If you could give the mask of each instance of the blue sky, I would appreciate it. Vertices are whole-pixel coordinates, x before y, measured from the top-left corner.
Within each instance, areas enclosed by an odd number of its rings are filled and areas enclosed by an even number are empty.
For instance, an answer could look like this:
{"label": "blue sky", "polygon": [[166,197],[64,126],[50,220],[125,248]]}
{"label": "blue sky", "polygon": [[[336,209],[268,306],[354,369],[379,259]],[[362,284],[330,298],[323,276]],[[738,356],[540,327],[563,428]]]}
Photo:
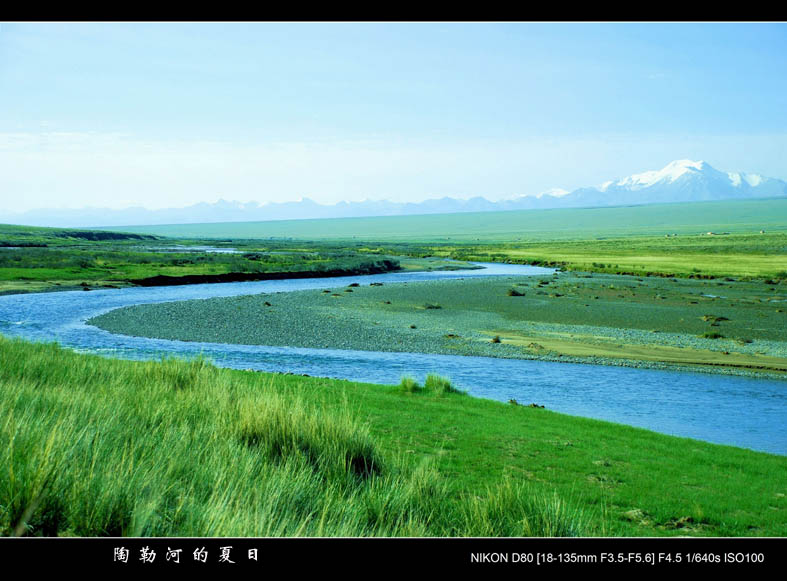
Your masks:
{"label": "blue sky", "polygon": [[442,23],[313,24],[242,23],[6,23],[0,24],[0,213],[42,207],[125,206],[170,207],[223,198],[259,202],[292,200],[304,196],[326,203],[367,198],[415,201],[437,196],[502,198],[560,188],[568,190],[663,166],[677,158],[703,159],[722,170],[744,170],[787,179],[787,25],[778,23],[636,24],[615,23]]}

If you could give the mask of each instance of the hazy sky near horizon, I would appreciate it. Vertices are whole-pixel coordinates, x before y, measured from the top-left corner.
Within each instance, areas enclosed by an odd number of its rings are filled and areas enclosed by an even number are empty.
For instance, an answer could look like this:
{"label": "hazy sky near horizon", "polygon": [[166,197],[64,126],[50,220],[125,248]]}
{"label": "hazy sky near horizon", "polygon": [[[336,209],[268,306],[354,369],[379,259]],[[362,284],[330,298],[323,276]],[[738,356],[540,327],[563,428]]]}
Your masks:
{"label": "hazy sky near horizon", "polygon": [[494,200],[556,188],[569,190],[660,167],[676,159],[704,159],[719,170],[744,170],[787,180],[787,24],[779,23],[400,23],[1,23],[0,28],[0,214],[44,207],[176,207],[220,199],[265,202],[311,198],[322,203],[367,199],[418,201],[432,197],[484,197]]}

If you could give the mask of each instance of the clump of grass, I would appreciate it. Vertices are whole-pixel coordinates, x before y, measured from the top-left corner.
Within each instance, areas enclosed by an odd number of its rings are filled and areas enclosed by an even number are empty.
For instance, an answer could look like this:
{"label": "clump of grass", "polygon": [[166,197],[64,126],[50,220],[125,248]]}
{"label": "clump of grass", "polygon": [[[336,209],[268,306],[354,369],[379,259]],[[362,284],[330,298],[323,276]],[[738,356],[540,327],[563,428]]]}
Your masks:
{"label": "clump of grass", "polygon": [[527,294],[526,293],[516,290],[518,289],[513,288],[509,288],[507,292],[507,296],[524,296]]}
{"label": "clump of grass", "polygon": [[493,337],[490,342],[493,343],[501,343],[501,339],[499,335],[497,335]]}
{"label": "clump of grass", "polygon": [[700,336],[701,338],[712,339],[720,339],[725,337],[721,334],[716,332],[705,332]]}
{"label": "clump of grass", "polygon": [[452,385],[449,379],[448,379],[436,374],[428,374],[424,384],[424,390],[440,395],[448,393],[465,393]]}
{"label": "clump of grass", "polygon": [[711,322],[712,325],[718,324],[719,322],[728,321],[729,319],[723,316],[718,316],[706,314],[701,317],[702,320],[706,322]]}
{"label": "clump of grass", "polygon": [[591,519],[581,510],[564,501],[556,494],[535,494],[523,484],[515,484],[508,479],[496,488],[490,489],[485,497],[472,497],[462,505],[464,530],[478,530],[480,536],[531,537],[537,536],[558,537],[575,537],[588,535]]}
{"label": "clump of grass", "polygon": [[423,305],[423,308],[428,310],[435,309],[442,309],[442,306],[438,304],[427,303]]}
{"label": "clump of grass", "polygon": [[348,472],[364,477],[382,472],[382,461],[368,432],[357,425],[347,412],[327,417],[302,401],[267,396],[254,403],[245,402],[238,412],[237,432],[240,440],[246,445],[263,451],[277,461],[292,455],[301,458],[324,473],[342,474]]}
{"label": "clump of grass", "polygon": [[423,387],[419,385],[415,379],[406,375],[405,377],[402,377],[399,386],[400,390],[406,393],[418,393],[423,391]]}
{"label": "clump of grass", "polygon": [[160,365],[153,368],[151,376],[152,381],[158,382],[162,385],[166,385],[175,390],[179,390],[197,387],[212,376],[215,369],[208,359],[202,356],[200,356],[189,361],[183,361],[172,358],[162,358]]}

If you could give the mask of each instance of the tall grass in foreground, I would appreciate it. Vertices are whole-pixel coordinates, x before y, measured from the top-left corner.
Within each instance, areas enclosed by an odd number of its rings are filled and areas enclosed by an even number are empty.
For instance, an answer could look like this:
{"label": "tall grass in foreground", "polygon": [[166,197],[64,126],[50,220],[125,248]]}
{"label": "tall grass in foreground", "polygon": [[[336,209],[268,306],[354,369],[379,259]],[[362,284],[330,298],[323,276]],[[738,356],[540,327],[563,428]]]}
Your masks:
{"label": "tall grass in foreground", "polygon": [[582,536],[590,527],[589,520],[583,511],[571,506],[555,494],[549,496],[532,494],[524,487],[506,480],[498,487],[489,491],[486,498],[473,498],[462,507],[465,526],[473,528],[479,536],[507,536],[512,537],[529,536],[569,537]]}
{"label": "tall grass in foreground", "polygon": [[[286,384],[277,376],[217,369],[202,359],[190,361],[129,362],[76,354],[51,345],[0,339],[0,535],[155,536],[378,536],[583,535],[591,532],[583,515],[557,499],[540,499],[507,482],[482,497],[453,498],[438,473],[426,464],[411,470],[394,458],[385,456],[369,433],[351,414],[348,406],[329,410],[304,379],[301,385]],[[448,390],[443,382],[426,379],[435,392]]]}

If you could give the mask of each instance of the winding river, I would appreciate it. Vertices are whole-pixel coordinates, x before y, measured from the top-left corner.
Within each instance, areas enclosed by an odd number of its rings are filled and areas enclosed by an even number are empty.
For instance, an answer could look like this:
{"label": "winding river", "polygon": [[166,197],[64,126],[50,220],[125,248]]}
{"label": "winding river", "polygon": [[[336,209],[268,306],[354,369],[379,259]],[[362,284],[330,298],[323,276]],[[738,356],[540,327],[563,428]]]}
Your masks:
{"label": "winding river", "polygon": [[437,372],[474,396],[503,401],[513,399],[526,404],[535,402],[557,412],[606,420],[674,435],[783,455],[787,455],[787,382],[725,375],[526,360],[514,360],[479,357],[275,347],[172,341],[116,335],[86,324],[86,320],[113,309],[137,304],[291,291],[376,282],[390,283],[468,277],[539,275],[552,273],[551,269],[515,265],[487,264],[483,270],[400,273],[350,277],[248,282],[28,294],[0,296],[0,334],[36,341],[54,341],[77,351],[130,359],[158,358],[166,354],[187,357],[202,353],[220,366],[341,378],[365,382],[397,384],[404,374],[421,379],[429,372]]}

